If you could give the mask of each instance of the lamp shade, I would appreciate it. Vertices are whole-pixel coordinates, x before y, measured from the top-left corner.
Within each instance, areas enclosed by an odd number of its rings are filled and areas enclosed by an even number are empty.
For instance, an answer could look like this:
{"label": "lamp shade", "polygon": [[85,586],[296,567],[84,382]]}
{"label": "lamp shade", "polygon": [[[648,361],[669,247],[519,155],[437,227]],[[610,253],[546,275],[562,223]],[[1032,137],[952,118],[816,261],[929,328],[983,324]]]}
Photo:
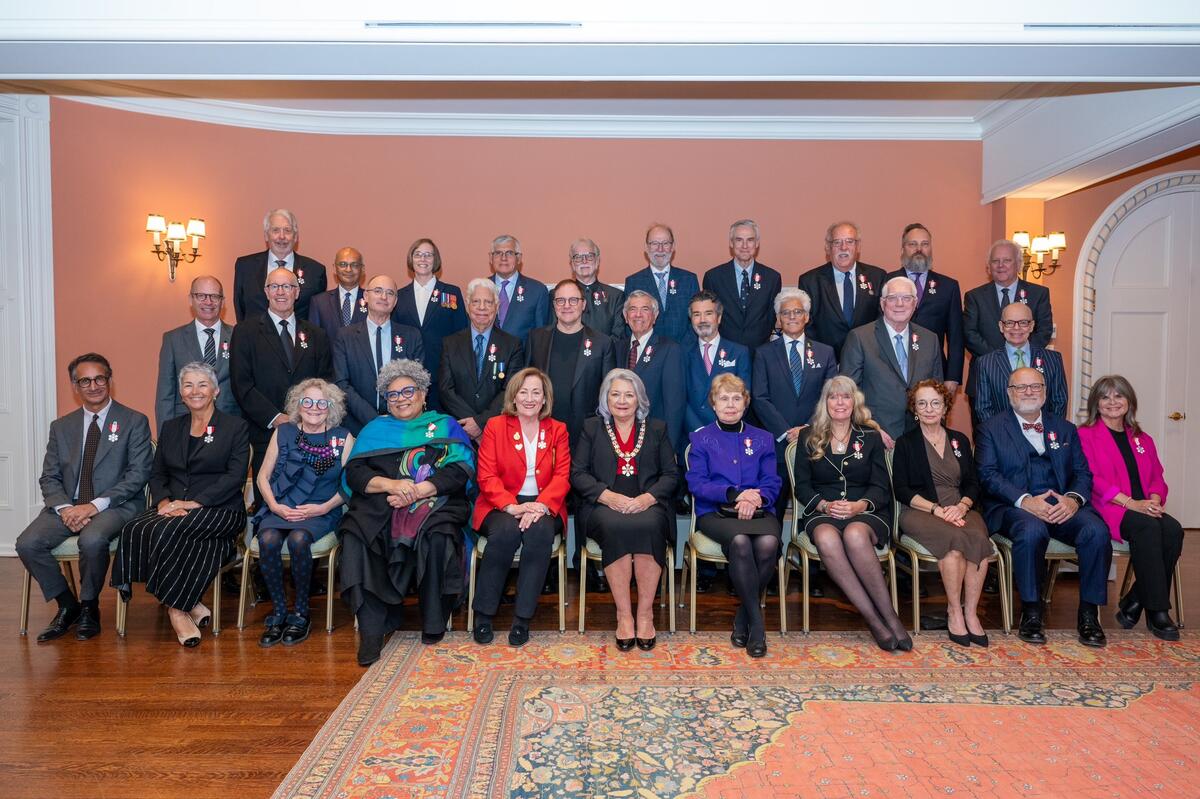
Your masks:
{"label": "lamp shade", "polygon": [[1015,231],[1012,235],[1012,241],[1022,248],[1028,250],[1030,245],[1030,236],[1028,232],[1024,231]]}
{"label": "lamp shade", "polygon": [[157,233],[164,233],[167,229],[165,219],[160,215],[152,213],[148,215],[146,225],[146,232]]}
{"label": "lamp shade", "polygon": [[181,222],[172,222],[168,224],[166,240],[180,242],[184,241],[186,237],[185,228]]}
{"label": "lamp shade", "polygon": [[1048,237],[1050,246],[1050,248],[1059,250],[1066,249],[1066,238],[1064,232],[1051,232]]}
{"label": "lamp shade", "polygon": [[188,221],[186,232],[188,236],[205,238],[206,232],[206,227],[204,219],[193,218]]}
{"label": "lamp shade", "polygon": [[1031,250],[1036,253],[1043,253],[1047,252],[1051,249],[1048,236],[1039,236],[1034,238],[1031,244]]}

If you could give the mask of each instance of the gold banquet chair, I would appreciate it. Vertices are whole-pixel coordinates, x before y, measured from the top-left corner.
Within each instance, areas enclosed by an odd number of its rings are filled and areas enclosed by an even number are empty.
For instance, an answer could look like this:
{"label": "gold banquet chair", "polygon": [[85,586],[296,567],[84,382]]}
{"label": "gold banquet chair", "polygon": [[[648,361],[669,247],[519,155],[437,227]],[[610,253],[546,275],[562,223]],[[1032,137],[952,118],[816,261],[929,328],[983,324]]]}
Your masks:
{"label": "gold banquet chair", "polygon": [[[558,583],[558,599],[559,633],[565,633],[566,582],[566,550],[564,536],[556,535],[553,542],[551,556],[557,561]],[[467,610],[467,632],[474,630],[474,617],[473,604],[476,588],[477,569],[486,550],[487,537],[478,536],[472,554],[469,566],[469,590]],[[520,561],[521,548],[519,547],[514,555],[512,565],[517,566]]]}
{"label": "gold banquet chair", "polygon": [[[916,540],[900,532],[899,525],[900,508],[893,495],[893,501],[895,509],[893,531],[893,536],[897,546],[904,550],[909,556],[909,564],[897,560],[900,569],[911,576],[912,591],[913,634],[920,633],[920,581],[921,564],[937,564],[938,560],[931,552]],[[1011,633],[1012,617],[1011,594],[1008,588],[1011,581],[1011,571],[1006,570],[1004,558],[993,539],[993,552],[1000,585],[1000,597],[1003,629],[1006,634]]]}
{"label": "gold banquet chair", "polygon": [[[683,570],[681,577],[681,587],[689,591],[689,632],[696,633],[697,581],[697,571],[698,561],[727,565],[728,561],[719,545],[697,528],[694,496],[690,508],[689,536],[684,547]],[[780,635],[787,633],[786,610],[786,547],[781,543],[781,551],[777,566],[779,593]],[[691,447],[689,443],[684,452],[685,474],[690,466],[690,453]],[[766,511],[773,512],[773,508]]]}
{"label": "gold banquet chair", "polygon": [[[802,577],[802,628],[804,633],[810,633],[809,563],[813,560],[820,560],[819,552],[809,536],[800,527],[801,514],[794,508],[792,520],[792,532],[786,551],[786,566],[787,570],[800,569]],[[886,563],[893,607],[898,613],[898,601],[895,557],[887,541],[875,550],[881,564]],[[798,442],[791,442],[785,452],[786,465],[793,492],[795,484],[794,471],[795,458]],[[889,450],[884,453],[890,479],[893,453]],[[782,583],[786,586],[786,577]]]}
{"label": "gold banquet chair", "polygon": [[[78,598],[78,591],[74,574],[73,564],[79,561],[79,537],[73,534],[52,550],[51,554],[58,562],[66,579],[71,592]],[[31,574],[23,568],[21,601],[19,623],[19,634],[23,636],[27,634],[29,611],[31,596]],[[116,552],[119,536],[110,540],[109,551],[110,558]],[[120,618],[121,607],[120,596],[118,592],[118,600],[117,613]]]}
{"label": "gold banquet chair", "polygon": [[[599,545],[589,537],[585,539],[585,543],[581,553],[580,572],[579,607],[578,630],[581,634],[585,632],[587,561],[594,561],[598,563],[602,560],[602,551]],[[674,573],[674,547],[668,542],[665,553],[665,566],[662,570],[661,583],[659,589],[668,600],[669,610],[669,629],[672,634],[676,631],[675,591]]]}
{"label": "gold banquet chair", "polygon": [[[311,553],[314,563],[321,559],[328,559],[327,590],[325,599],[326,613],[326,632],[333,633],[333,611],[337,557],[340,550],[340,539],[334,529],[315,541],[311,544]],[[241,583],[239,595],[238,616],[237,626],[239,630],[245,628],[245,614],[253,561],[260,558],[259,542],[256,536],[252,536],[244,554],[241,564]],[[291,561],[286,540],[282,548],[282,559],[285,564]]]}

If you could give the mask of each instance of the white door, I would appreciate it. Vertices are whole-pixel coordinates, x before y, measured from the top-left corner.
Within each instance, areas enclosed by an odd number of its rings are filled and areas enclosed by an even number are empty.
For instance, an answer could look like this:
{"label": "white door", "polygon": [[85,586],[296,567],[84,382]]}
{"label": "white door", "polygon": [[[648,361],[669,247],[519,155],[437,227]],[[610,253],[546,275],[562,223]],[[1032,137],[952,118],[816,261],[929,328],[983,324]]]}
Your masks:
{"label": "white door", "polygon": [[1096,305],[1092,381],[1106,374],[1121,374],[1131,381],[1138,395],[1138,421],[1157,441],[1170,489],[1167,508],[1186,527],[1200,527],[1200,320],[1193,320],[1192,314],[1200,315],[1200,190],[1159,195],[1138,206],[1124,218],[1105,243],[1095,270]]}

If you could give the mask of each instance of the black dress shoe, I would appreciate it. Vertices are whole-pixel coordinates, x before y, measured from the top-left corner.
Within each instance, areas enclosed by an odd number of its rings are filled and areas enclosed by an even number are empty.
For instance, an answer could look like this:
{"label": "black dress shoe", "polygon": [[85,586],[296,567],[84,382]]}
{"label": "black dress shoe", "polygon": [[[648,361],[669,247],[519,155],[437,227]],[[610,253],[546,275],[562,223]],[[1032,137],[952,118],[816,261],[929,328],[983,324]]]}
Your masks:
{"label": "black dress shoe", "polygon": [[713,578],[709,576],[697,576],[696,585],[696,593],[701,594],[708,593],[711,589]]}
{"label": "black dress shoe", "polygon": [[282,643],[286,646],[292,646],[300,643],[308,638],[311,630],[311,623],[309,619],[305,618],[302,624],[290,624],[285,628],[282,638]]}
{"label": "black dress shoe", "polygon": [[101,631],[99,609],[94,607],[83,605],[78,621],[78,625],[76,631],[76,640],[86,640],[99,635]]}
{"label": "black dress shoe", "polygon": [[259,639],[259,646],[265,648],[273,646],[281,641],[284,635],[285,625],[281,623],[277,624],[268,625]]}
{"label": "black dress shoe", "polygon": [[515,626],[510,629],[508,636],[508,642],[511,647],[520,647],[525,645],[529,639],[530,632],[528,626]]}
{"label": "black dress shoe", "polygon": [[421,643],[424,645],[433,645],[441,642],[444,639],[445,631],[437,633],[430,633],[422,632],[421,637]]}
{"label": "black dress shoe", "polygon": [[618,650],[623,652],[627,652],[633,649],[638,639],[632,638],[624,639],[617,637],[615,639]]}
{"label": "black dress shoe", "polygon": [[971,644],[985,648],[989,646],[989,640],[986,633],[979,635],[968,633],[968,636]]}
{"label": "black dress shoe", "polygon": [[1114,615],[1115,620],[1124,629],[1128,630],[1134,628],[1137,624],[1143,611],[1143,607],[1132,590],[1119,602],[1118,609]]}
{"label": "black dress shoe", "polygon": [[82,613],[82,606],[78,604],[69,608],[60,608],[51,622],[37,637],[37,643],[46,642],[63,636],[78,622]]}
{"label": "black dress shoe", "polygon": [[982,588],[983,592],[990,595],[994,595],[999,593],[999,584],[998,573],[995,571],[989,571]]}
{"label": "black dress shoe", "polygon": [[969,632],[960,635],[947,630],[948,637],[951,642],[963,647],[969,647],[971,643],[971,636]]}
{"label": "black dress shoe", "polygon": [[485,622],[476,622],[472,633],[474,641],[480,645],[486,645],[491,643],[494,639],[494,629],[490,620]]}
{"label": "black dress shoe", "polygon": [[360,666],[367,667],[380,659],[383,642],[383,635],[369,635],[360,633],[360,641],[357,654],[357,661]]}
{"label": "black dress shoe", "polygon": [[649,651],[655,648],[656,644],[656,636],[650,637],[652,638],[644,639],[639,637],[635,638],[637,649],[644,651]]}
{"label": "black dress shoe", "polygon": [[1089,610],[1078,613],[1077,624],[1078,639],[1081,644],[1091,647],[1104,647],[1106,643],[1106,637],[1100,625],[1096,611]]}
{"label": "black dress shoe", "polygon": [[754,658],[763,658],[767,653],[767,646],[765,638],[749,642],[746,648],[749,657]]}
{"label": "black dress shoe", "polygon": [[1022,610],[1018,628],[1018,638],[1026,643],[1037,644],[1042,644],[1046,643],[1041,613],[1033,611]]}
{"label": "black dress shoe", "polygon": [[677,515],[689,516],[691,512],[691,506],[688,498],[685,496],[676,500],[675,509]]}
{"label": "black dress shoe", "polygon": [[742,631],[734,630],[731,635],[731,643],[736,648],[744,648],[747,646],[748,638],[748,631]]}
{"label": "black dress shoe", "polygon": [[1171,618],[1168,611],[1147,611],[1146,623],[1149,631],[1155,636],[1166,641],[1177,641],[1181,638],[1179,630]]}

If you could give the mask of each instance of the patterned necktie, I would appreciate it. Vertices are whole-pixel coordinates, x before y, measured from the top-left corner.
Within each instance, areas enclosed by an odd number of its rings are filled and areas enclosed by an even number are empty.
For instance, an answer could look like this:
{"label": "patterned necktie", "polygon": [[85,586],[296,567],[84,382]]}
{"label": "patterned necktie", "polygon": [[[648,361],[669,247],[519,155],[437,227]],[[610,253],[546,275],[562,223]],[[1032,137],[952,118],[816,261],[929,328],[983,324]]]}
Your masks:
{"label": "patterned necktie", "polygon": [[205,328],[204,331],[207,335],[207,339],[204,347],[203,356],[203,360],[211,366],[216,367],[216,360],[215,329],[211,328]]}
{"label": "patterned necktie", "polygon": [[1002,298],[1000,306],[1002,310],[1010,304],[1009,288],[1002,288],[1001,290]]}
{"label": "patterned necktie", "polygon": [[287,263],[285,259],[276,259],[275,262],[278,268],[286,268],[286,263]]}
{"label": "patterned necktie", "polygon": [[484,338],[482,334],[476,334],[475,338],[474,351],[476,363],[477,380],[481,377],[482,373],[484,358]]}
{"label": "patterned necktie", "polygon": [[1036,423],[1022,423],[1022,428],[1024,431],[1035,430],[1038,434],[1043,433],[1044,429],[1041,421]]}
{"label": "patterned necktie", "polygon": [[80,473],[78,496],[78,504],[86,504],[95,499],[95,493],[93,485],[93,467],[101,433],[97,415],[93,414],[91,424],[88,428],[85,441]]}
{"label": "patterned necktie", "polygon": [[510,302],[507,290],[510,281],[506,279],[501,282],[500,294],[498,310],[498,317],[501,325],[505,324]]}
{"label": "patterned necktie", "polygon": [[926,274],[918,272],[911,275],[911,278],[916,286],[916,293],[917,297],[916,301],[916,305],[919,306],[923,298],[925,280]]}
{"label": "patterned necktie", "polygon": [[1023,349],[1018,349],[1015,351],[1016,363],[1016,369],[1024,368],[1026,366]]}
{"label": "patterned necktie", "polygon": [[627,361],[627,368],[632,371],[635,367],[638,359],[638,352],[639,346],[637,338],[633,338],[630,348],[629,355]]}
{"label": "patterned necktie", "polygon": [[851,277],[851,273],[848,271],[844,273],[843,286],[842,310],[845,321],[848,326],[852,326],[853,322],[854,308],[854,285]]}
{"label": "patterned necktie", "polygon": [[351,322],[353,314],[353,310],[351,300],[351,296],[350,292],[345,292],[343,295],[343,300],[341,308],[342,326],[348,326]]}
{"label": "patterned necktie", "polygon": [[709,352],[712,345],[711,342],[704,344],[703,359],[707,374],[711,375],[713,364]]}
{"label": "patterned necktie", "polygon": [[667,280],[668,270],[664,270],[663,272],[655,275],[658,286],[658,291],[662,308],[665,310],[667,302]]}
{"label": "patterned necktie", "polygon": [[741,278],[739,292],[739,298],[741,309],[744,311],[747,307],[749,300],[750,291],[749,270],[741,270]]}
{"label": "patterned necktie", "polygon": [[794,390],[799,396],[803,383],[803,368],[801,358],[798,349],[798,340],[790,341],[789,363]]}
{"label": "patterned necktie", "polygon": [[907,350],[904,344],[904,337],[900,334],[894,334],[895,352],[900,368],[901,373],[907,380],[908,374],[908,355]]}
{"label": "patterned necktie", "polygon": [[280,335],[289,371],[294,368],[295,358],[295,352],[294,343],[288,330],[288,320],[280,320]]}

